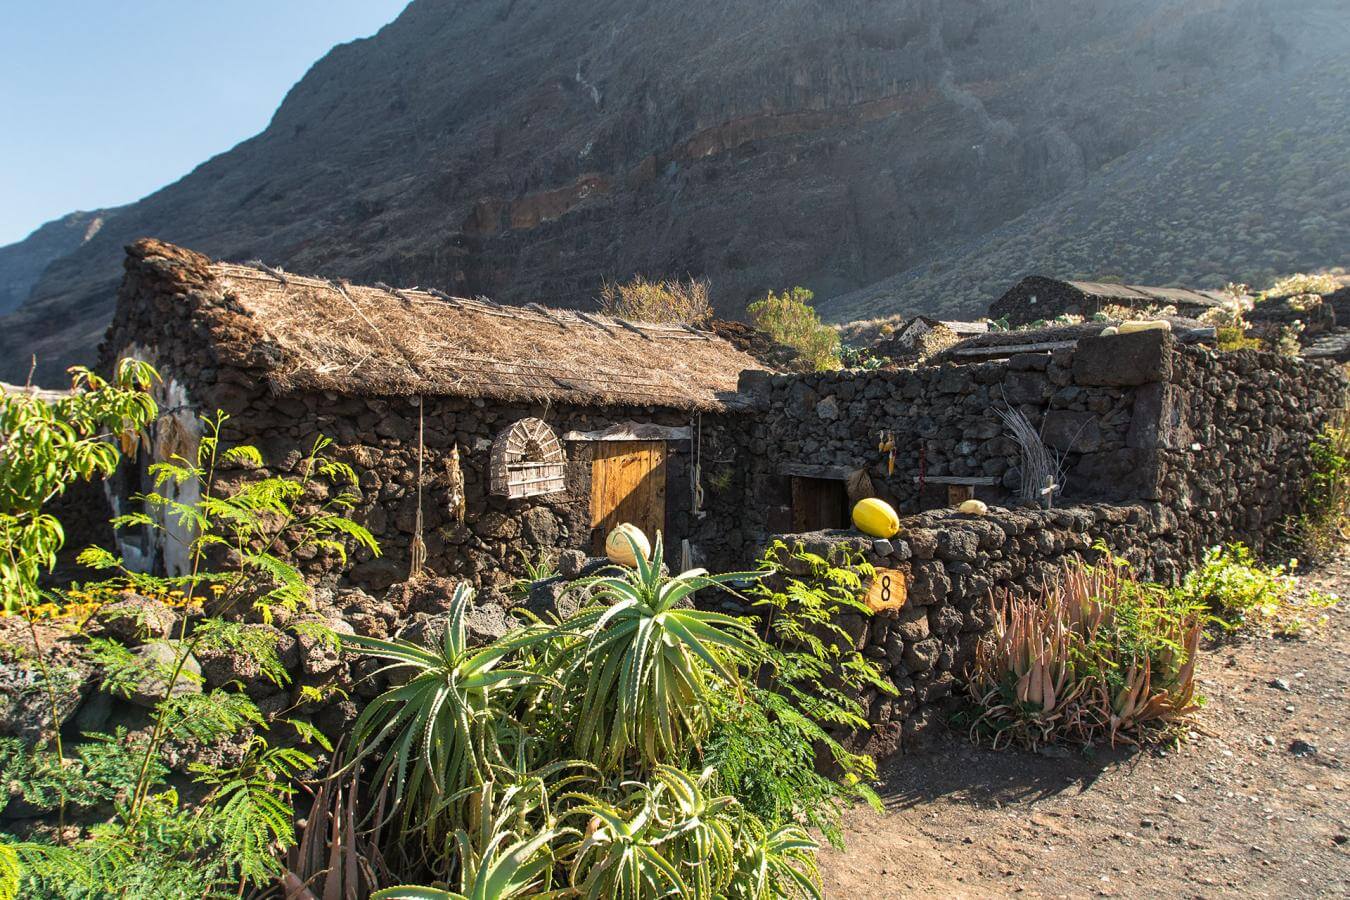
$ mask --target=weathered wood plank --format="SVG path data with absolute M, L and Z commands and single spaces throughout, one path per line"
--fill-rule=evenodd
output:
M 855 467 L 833 466 L 810 464 L 791 461 L 781 462 L 779 468 L 780 474 L 787 476 L 824 479 L 847 481 L 855 476 L 861 470 Z
M 600 430 L 587 432 L 577 431 L 566 432 L 562 438 L 567 441 L 586 442 L 671 441 L 692 440 L 692 429 L 688 426 L 667 426 L 650 423 L 641 423 L 626 421 Z
M 1059 349 L 1073 348 L 1077 346 L 1077 340 L 1062 340 L 1036 343 L 985 346 L 956 349 L 951 352 L 951 356 L 957 358 L 993 358 L 1023 353 L 1047 352 Z
M 927 476 L 922 479 L 916 475 L 913 480 L 917 483 L 922 480 L 925 484 L 949 485 L 992 486 L 999 484 L 1001 479 L 991 476 L 966 477 L 960 476 Z
M 605 538 L 612 529 L 625 522 L 633 523 L 652 539 L 665 528 L 666 488 L 665 445 L 660 441 L 606 441 L 595 446 L 592 464 L 591 515 L 593 552 L 602 553 Z

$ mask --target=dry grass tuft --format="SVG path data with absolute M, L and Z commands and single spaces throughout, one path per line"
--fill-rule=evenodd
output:
M 637 276 L 627 283 L 607 282 L 602 287 L 600 299 L 602 311 L 611 315 L 641 322 L 701 325 L 712 319 L 713 309 L 709 299 L 709 285 L 707 281 L 694 279 L 655 281 Z

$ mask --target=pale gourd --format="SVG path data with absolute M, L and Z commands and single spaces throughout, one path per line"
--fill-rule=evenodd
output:
M 1124 322 L 1118 328 L 1118 333 L 1122 335 L 1144 331 L 1150 331 L 1154 330 L 1171 332 L 1171 323 L 1166 320 L 1138 320 Z
M 611 531 L 606 539 L 605 546 L 606 554 L 611 561 L 624 566 L 633 567 L 638 563 L 633 551 L 633 544 L 644 559 L 650 559 L 651 551 L 650 543 L 644 533 L 636 526 L 630 523 L 622 523 Z
M 960 504 L 957 511 L 963 514 L 982 516 L 988 514 L 988 506 L 984 502 L 977 499 L 969 499 Z
M 894 536 L 899 530 L 899 518 L 894 508 L 884 501 L 874 498 L 867 498 L 860 501 L 854 506 L 851 517 L 854 526 L 860 531 L 871 536 L 886 539 Z
M 1099 333 L 1102 337 L 1115 335 L 1119 333 L 1119 329 L 1115 326 L 1107 326 Z

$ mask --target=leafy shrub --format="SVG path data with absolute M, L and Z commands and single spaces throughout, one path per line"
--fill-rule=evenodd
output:
M 761 611 L 765 634 L 766 676 L 760 680 L 773 688 L 752 687 L 743 701 L 720 703 L 714 728 L 704 748 L 703 762 L 717 769 L 723 785 L 770 828 L 801 820 L 820 830 L 833 845 L 842 845 L 841 814 L 853 802 L 864 801 L 879 809 L 879 800 L 867 783 L 875 778 L 875 763 L 870 757 L 848 751 L 827 729 L 850 731 L 869 727 L 858 698 L 869 689 L 894 695 L 895 691 L 876 662 L 855 650 L 851 637 L 837 624 L 841 614 L 870 615 L 870 610 L 856 598 L 874 571 L 857 553 L 841 547 L 830 560 L 777 541 L 766 550 L 761 567 L 767 574 L 749 593 L 755 607 Z M 817 747 L 825 751 L 839 777 L 831 778 L 817 770 Z M 789 560 L 804 567 L 807 574 L 799 578 L 789 574 Z
M 989 735 L 995 746 L 1011 742 L 1030 747 L 1064 740 L 1087 743 L 1103 738 L 1111 742 L 1144 743 L 1175 733 L 1199 705 L 1194 689 L 1194 663 L 1203 627 L 1198 607 L 1154 585 L 1138 583 L 1123 563 L 1107 555 L 1105 565 L 1067 564 L 1057 580 L 1030 597 L 1007 594 L 994 603 L 994 634 L 979 645 L 967 691 L 978 709 L 971 736 Z
M 110 476 L 121 458 L 117 448 L 134 449 L 137 433 L 157 415 L 157 406 L 147 391 L 157 374 L 146 365 L 129 359 L 120 366 L 115 381 L 107 382 L 83 367 L 72 369 L 72 393 L 52 403 L 23 394 L 0 394 L 0 528 L 0 598 L 7 614 L 36 603 L 41 570 L 52 568 L 65 540 L 59 521 L 43 509 L 77 480 Z
M 840 336 L 834 329 L 823 323 L 811 303 L 814 293 L 800 286 L 780 294 L 771 293 L 749 305 L 747 311 L 754 325 L 775 341 L 796 349 L 805 361 L 818 372 L 840 369 Z
M 1343 411 L 1335 421 L 1325 426 L 1310 448 L 1314 470 L 1305 489 L 1304 512 L 1298 523 L 1298 536 L 1304 552 L 1319 560 L 1329 556 L 1350 537 L 1350 416 Z
M 709 286 L 706 281 L 691 279 L 684 281 L 672 280 L 654 281 L 638 276 L 626 283 L 607 282 L 603 284 L 600 297 L 601 309 L 608 314 L 641 322 L 688 324 L 698 326 L 706 323 L 713 317 L 713 310 L 709 297 Z
M 260 671 L 281 685 L 287 680 L 273 646 L 225 615 L 246 607 L 267 618 L 274 608 L 296 609 L 311 603 L 309 590 L 292 560 L 321 552 L 344 553 L 347 539 L 377 550 L 370 534 L 340 514 L 353 502 L 339 487 L 355 478 L 350 469 L 325 459 L 320 440 L 295 478 L 263 478 L 224 492 L 213 476 L 222 461 L 261 461 L 254 448 L 220 448 L 217 417 L 193 460 L 177 458 L 152 466 L 158 485 L 198 480 L 201 500 L 182 504 L 154 492 L 140 498 L 147 507 L 196 528 L 187 545 L 190 573 L 163 579 L 130 570 L 108 550 L 93 548 L 80 555 L 85 564 L 114 573 L 109 580 L 79 589 L 82 605 L 130 587 L 152 596 L 179 597 L 186 612 L 176 634 L 156 642 L 159 654 L 138 654 L 108 638 L 88 642 L 87 653 L 101 670 L 104 691 L 155 697 L 148 731 L 90 735 L 67 757 L 60 742 L 23 755 L 0 749 L 1 778 L 20 783 L 23 796 L 41 810 L 57 811 L 61 821 L 70 807 L 104 820 L 85 828 L 50 835 L 38 828 L 25 839 L 0 838 L 0 896 L 106 896 L 111 884 L 128 897 L 208 896 L 260 887 L 282 874 L 277 856 L 295 842 L 292 800 L 295 779 L 315 765 L 311 755 L 293 746 L 274 746 L 261 735 L 291 723 L 297 742 L 327 742 L 306 723 L 288 721 L 288 708 L 266 715 L 236 686 L 203 692 L 181 690 L 193 677 L 185 664 L 198 651 L 221 648 L 253 657 Z M 28 496 L 36 502 L 13 519 L 42 520 L 42 505 L 76 477 L 114 469 L 120 456 L 112 443 L 81 461 L 81 441 L 98 441 L 97 425 L 131 428 L 154 404 L 122 395 L 150 384 L 145 369 L 123 367 L 137 374 L 130 388 L 93 387 L 53 413 L 76 421 L 56 421 L 39 412 L 27 417 L 8 405 L 4 446 L 25 464 L 0 467 L 4 496 L 21 497 L 36 484 L 31 474 L 40 469 L 46 485 Z M 165 757 L 185 745 L 218 746 L 228 741 L 238 749 L 232 764 L 191 764 L 187 780 L 171 779 Z M 28 569 L 21 566 L 6 571 L 6 595 L 14 611 L 28 618 L 35 598 Z M 21 526 L 0 533 L 0 557 L 13 560 L 30 536 Z M 162 518 L 139 514 L 114 520 L 117 526 L 162 528 Z M 109 413 L 94 416 L 79 403 L 106 390 Z M 306 490 L 315 479 L 329 482 L 324 503 L 308 504 Z M 217 569 L 211 565 L 218 547 L 230 548 L 230 566 Z
M 1292 573 L 1297 566 L 1297 559 L 1286 566 L 1267 567 L 1258 564 L 1247 547 L 1239 543 L 1207 549 L 1201 566 L 1189 573 L 1176 592 L 1183 603 L 1207 607 L 1225 628 L 1259 628 L 1290 635 L 1315 623 L 1308 615 L 1333 604 L 1337 599 L 1314 592 L 1300 592 L 1297 580 Z

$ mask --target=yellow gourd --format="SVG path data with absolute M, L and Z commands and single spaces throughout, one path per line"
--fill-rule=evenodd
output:
M 1165 331 L 1171 331 L 1171 323 L 1166 320 L 1139 320 L 1123 322 L 1118 328 L 1118 333 L 1123 335 L 1137 332 L 1154 330 Z
M 611 531 L 606 539 L 605 546 L 606 554 L 611 561 L 629 567 L 636 566 L 637 560 L 633 551 L 634 543 L 644 559 L 649 559 L 651 554 L 650 544 L 644 533 L 632 523 L 622 523 Z
M 880 538 L 890 538 L 899 532 L 899 518 L 896 512 L 888 503 L 876 498 L 868 498 L 860 501 L 854 506 L 852 513 L 852 521 L 855 527 L 866 534 Z
M 984 502 L 977 499 L 969 499 L 960 504 L 957 511 L 963 514 L 982 516 L 988 514 L 988 506 Z

